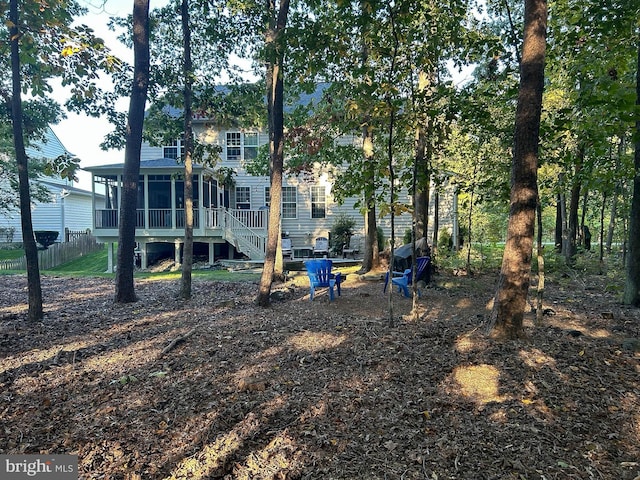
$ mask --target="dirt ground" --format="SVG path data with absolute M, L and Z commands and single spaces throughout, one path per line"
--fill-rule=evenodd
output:
M 640 310 L 618 303 L 619 282 L 603 276 L 566 278 L 546 284 L 545 325 L 534 329 L 529 313 L 526 322 L 527 340 L 501 343 L 484 335 L 497 275 L 457 277 L 439 273 L 421 294 L 419 320 L 407 316 L 412 301 L 393 293 L 395 326 L 389 327 L 388 298 L 382 295 L 382 281 L 365 281 L 351 274 L 333 303 L 323 291 L 310 303 L 307 288 L 291 284 L 278 286 L 277 299 L 268 310 L 254 306 L 257 284 L 194 280 L 194 297 L 188 302 L 176 300 L 177 281 L 137 280 L 138 303 L 114 305 L 112 279 L 43 277 L 46 318 L 35 326 L 25 323 L 26 277 L 0 275 L 0 453 L 78 454 L 82 479 L 640 479 Z

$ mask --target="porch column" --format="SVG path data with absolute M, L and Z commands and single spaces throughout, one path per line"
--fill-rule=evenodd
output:
M 174 243 L 174 261 L 176 265 L 177 266 L 181 264 L 180 259 L 180 250 L 181 242 L 177 239 Z
M 141 263 L 140 269 L 147 269 L 148 267 L 147 243 L 145 242 L 140 242 L 139 247 L 140 251 Z
M 144 174 L 143 178 L 144 200 L 144 217 L 143 224 L 145 229 L 149 229 L 149 189 L 148 174 Z M 146 255 L 146 247 L 143 254 L 143 259 Z M 146 267 L 141 268 L 147 268 Z
M 209 248 L 209 261 L 208 259 L 209 266 L 213 266 L 213 265 L 215 261 L 215 253 L 214 255 L 215 249 L 214 244 L 213 242 L 209 242 L 208 246 Z
M 177 196 L 176 187 L 176 179 L 172 174 L 171 179 L 171 228 L 175 230 L 177 226 L 176 205 Z M 176 263 L 179 264 L 179 263 L 176 259 Z
M 199 222 L 198 224 L 201 231 L 204 231 L 205 226 L 204 209 L 204 192 L 203 177 L 202 173 L 197 175 L 198 181 L 198 193 L 199 203 L 198 207 L 197 212 L 199 218 Z
M 107 242 L 107 269 L 105 273 L 114 273 L 114 242 Z

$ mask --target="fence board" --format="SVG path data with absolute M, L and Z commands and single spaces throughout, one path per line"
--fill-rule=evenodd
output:
M 95 237 L 85 232 L 86 234 L 74 236 L 69 242 L 52 244 L 48 249 L 38 251 L 39 270 L 48 270 L 87 254 L 95 252 L 103 248 L 103 244 L 97 242 Z M 26 270 L 26 259 L 24 256 L 20 258 L 8 260 L 0 261 L 0 270 Z

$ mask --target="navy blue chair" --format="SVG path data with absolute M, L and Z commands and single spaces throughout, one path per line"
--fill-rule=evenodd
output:
M 413 282 L 413 271 L 410 267 L 402 272 L 392 272 L 393 275 L 391 279 L 392 284 L 398 287 L 398 291 L 403 293 L 405 297 L 410 297 L 409 287 Z M 416 260 L 416 278 L 420 279 L 427 268 L 430 268 L 430 257 L 427 256 L 423 257 L 418 257 Z M 388 271 L 385 278 L 385 282 L 383 292 L 386 292 L 389 281 L 389 274 Z M 420 295 L 420 291 L 418 289 L 418 295 Z

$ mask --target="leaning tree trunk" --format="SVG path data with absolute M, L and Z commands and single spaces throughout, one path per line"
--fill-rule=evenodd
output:
M 636 134 L 634 164 L 635 175 L 633 184 L 634 188 L 633 192 L 629 228 L 629 252 L 626 267 L 626 278 L 623 302 L 628 305 L 640 306 L 640 118 L 636 122 Z M 636 105 L 640 106 L 640 34 L 638 40 L 638 54 L 636 78 Z
M 120 303 L 136 302 L 133 277 L 137 199 L 137 195 L 144 114 L 149 78 L 150 57 L 149 48 L 149 0 L 134 0 L 133 18 L 134 76 L 132 85 L 127 124 L 124 168 L 123 173 L 122 202 L 120 206 L 120 217 L 117 262 L 115 302 Z
M 21 67 L 19 51 L 20 34 L 18 29 L 19 19 L 18 0 L 10 0 L 10 14 L 11 26 L 9 30 L 11 49 L 12 93 L 11 103 L 13 138 L 18 172 L 19 190 L 22 235 L 27 267 L 28 305 L 28 320 L 34 322 L 42 319 L 44 314 L 43 309 L 42 294 L 37 247 L 32 226 L 31 205 L 28 170 L 28 160 L 24 145 L 23 116 L 21 96 Z
M 500 277 L 491 318 L 491 327 L 495 335 L 504 338 L 517 338 L 523 336 L 523 320 L 529 288 L 536 206 L 538 198 L 537 177 L 539 132 L 544 80 L 544 63 L 546 44 L 547 6 L 546 0 L 525 0 L 524 35 L 521 66 L 521 75 L 517 106 L 511 176 L 511 188 L 510 211 L 507 236 Z

